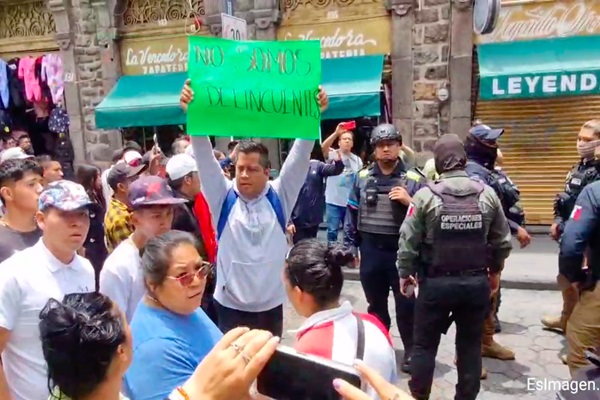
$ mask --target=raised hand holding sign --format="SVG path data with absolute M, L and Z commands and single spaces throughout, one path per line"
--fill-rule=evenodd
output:
M 293 138 L 318 139 L 321 113 L 317 97 L 321 75 L 320 45 L 318 41 L 297 41 L 275 42 L 245 41 L 241 42 L 207 37 L 190 37 L 189 72 L 194 98 L 189 105 L 187 115 L 187 130 L 190 135 L 203 136 L 209 135 L 272 138 Z

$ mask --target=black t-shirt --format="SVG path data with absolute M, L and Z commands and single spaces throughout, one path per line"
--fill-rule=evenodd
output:
M 29 232 L 18 232 L 13 230 L 0 222 L 0 262 L 4 261 L 16 253 L 34 245 L 38 242 L 42 235 L 42 231 L 38 228 Z

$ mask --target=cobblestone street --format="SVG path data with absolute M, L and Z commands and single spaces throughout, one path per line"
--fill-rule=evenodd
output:
M 511 348 L 516 352 L 516 361 L 503 361 L 484 359 L 484 365 L 489 372 L 487 380 L 482 381 L 482 388 L 478 399 L 487 400 L 515 399 L 517 395 L 521 399 L 555 399 L 554 391 L 536 391 L 532 389 L 534 382 L 565 380 L 569 378 L 568 368 L 560 361 L 559 356 L 563 351 L 565 340 L 563 336 L 543 330 L 540 323 L 540 316 L 547 314 L 559 313 L 561 305 L 560 292 L 553 291 L 503 290 L 500 317 L 504 331 L 496 337 L 498 342 Z M 454 362 L 454 325 L 445 337 L 443 335 L 438 353 L 434 382 L 431 400 L 453 399 L 457 377 Z M 346 281 L 342 297 L 348 300 L 361 312 L 366 312 L 367 305 L 359 282 Z M 288 304 L 285 308 L 285 329 L 291 329 L 301 325 L 302 320 Z M 397 330 L 393 326 L 392 333 L 399 361 L 402 355 L 402 347 Z M 400 386 L 407 391 L 408 375 L 400 373 L 401 380 Z M 293 339 L 289 334 L 284 334 L 284 343 L 291 344 Z

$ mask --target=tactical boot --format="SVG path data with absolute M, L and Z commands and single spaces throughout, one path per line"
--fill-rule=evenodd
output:
M 496 342 L 492 338 L 492 342 L 484 343 L 482 345 L 482 357 L 493 358 L 501 360 L 515 360 L 515 353 L 511 350 L 503 346 Z
M 560 356 L 560 359 L 564 365 L 568 365 L 567 356 L 568 355 L 564 354 Z
M 541 322 L 544 326 L 547 329 L 555 331 L 558 331 L 562 333 L 565 333 L 566 327 L 566 320 L 562 317 L 544 316 L 541 320 Z
M 480 378 L 480 380 L 484 380 L 487 379 L 488 374 L 486 369 L 482 366 Z
M 563 304 L 563 308 L 560 317 L 544 317 L 541 321 L 544 326 L 548 329 L 559 331 L 566 334 L 566 328 L 567 322 L 575 307 L 577 303 L 578 299 L 578 293 L 576 289 L 571 286 L 569 286 L 562 289 Z

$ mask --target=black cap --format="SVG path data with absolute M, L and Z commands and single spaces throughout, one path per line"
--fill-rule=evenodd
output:
M 107 178 L 107 182 L 110 187 L 114 190 L 116 190 L 118 184 L 125 182 L 126 179 L 139 175 L 147 166 L 143 164 L 135 167 L 133 167 L 123 162 L 119 162 L 112 167 L 109 172 Z

